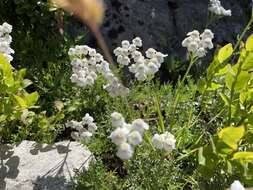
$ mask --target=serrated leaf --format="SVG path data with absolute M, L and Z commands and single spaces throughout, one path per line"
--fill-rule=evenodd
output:
M 233 53 L 233 47 L 231 43 L 229 44 L 228 44 L 221 48 L 218 53 L 218 59 L 220 63 L 222 63 L 228 59 Z

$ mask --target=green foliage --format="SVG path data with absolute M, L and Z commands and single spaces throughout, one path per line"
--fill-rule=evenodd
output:
M 16 71 L 11 65 L 4 57 L 3 55 L 0 55 L 0 85 L 1 89 L 0 94 L 0 141 L 19 141 L 23 139 L 29 139 L 33 140 L 51 142 L 55 137 L 57 133 L 62 127 L 57 122 L 62 120 L 64 118 L 64 114 L 60 111 L 51 117 L 47 117 L 44 112 L 38 113 L 39 106 L 36 106 L 39 98 L 38 92 L 33 92 L 29 93 L 26 89 L 33 83 L 29 80 L 24 78 L 26 71 L 27 70 L 23 69 Z
M 247 185 L 253 185 L 253 150 L 252 146 L 253 140 L 253 78 L 252 74 L 253 62 L 253 36 L 251 35 L 238 51 L 243 35 L 239 39 L 237 45 L 228 44 L 220 49 L 214 56 L 205 76 L 195 82 L 189 75 L 191 67 L 200 59 L 190 55 L 191 60 L 188 66 L 179 60 L 172 57 L 167 60 L 169 64 L 163 66 L 172 76 L 173 81 L 186 67 L 186 73 L 175 86 L 169 83 L 162 84 L 155 80 L 141 83 L 123 78 L 131 90 L 129 96 L 112 98 L 103 90 L 104 79 L 99 78 L 94 86 L 88 89 L 82 89 L 73 85 L 69 80 L 71 71 L 67 51 L 71 45 L 84 41 L 83 34 L 75 38 L 67 34 L 69 17 L 51 3 L 45 0 L 39 2 L 34 0 L 2 0 L 0 4 L 0 21 L 7 21 L 14 25 L 14 39 L 13 48 L 16 52 L 13 64 L 16 67 L 25 66 L 27 70 L 27 77 L 33 81 L 24 78 L 26 69 L 16 70 L 0 55 L 0 142 L 19 141 L 25 139 L 50 142 L 66 139 L 71 139 L 69 129 L 64 128 L 65 122 L 72 119 L 79 120 L 87 113 L 93 116 L 99 128 L 89 143 L 84 142 L 94 155 L 97 162 L 92 163 L 87 172 L 77 172 L 77 183 L 72 186 L 76 189 L 132 189 L 136 190 L 153 189 L 185 189 L 204 190 L 223 189 L 229 185 L 233 179 L 239 179 Z M 116 147 L 108 137 L 114 129 L 110 122 L 110 114 L 115 111 L 123 113 L 127 121 L 131 121 L 136 118 L 142 118 L 149 123 L 150 128 L 144 137 L 144 141 L 140 146 L 136 147 L 134 156 L 131 160 L 122 162 L 116 155 Z M 169 153 L 154 149 L 151 138 L 154 133 L 162 133 L 166 131 L 170 132 L 176 136 L 176 150 Z M 66 21 L 63 26 L 63 17 Z
M 248 137 L 251 133 L 252 127 L 252 85 L 251 58 L 253 49 L 252 48 L 252 34 L 246 41 L 245 47 L 241 47 L 238 59 L 238 61 L 234 64 L 219 65 L 215 60 L 209 67 L 207 77 L 200 87 L 202 94 L 206 95 L 206 92 L 204 91 L 202 85 L 207 86 L 216 81 L 220 86 L 214 89 L 208 88 L 209 93 L 219 93 L 224 105 L 223 108 L 227 114 L 227 116 L 223 118 L 222 126 L 231 126 L 223 128 L 215 135 L 210 137 L 208 144 L 199 148 L 198 155 L 198 160 L 200 165 L 199 170 L 202 176 L 208 178 L 215 176 L 217 172 L 221 174 L 225 172 L 228 176 L 232 176 L 236 175 L 240 176 L 240 180 L 250 185 L 253 185 L 252 176 L 253 173 L 251 164 L 252 160 L 252 149 L 248 147 L 250 142 Z M 230 57 L 232 56 L 233 49 L 230 44 L 224 47 L 219 51 L 218 56 L 219 62 L 222 63 Z M 220 74 L 213 74 L 217 72 Z
M 3 141 L 5 137 L 7 140 L 14 131 L 16 127 L 15 125 L 19 125 L 19 121 L 22 120 L 25 122 L 24 114 L 31 116 L 35 114 L 33 111 L 29 111 L 29 109 L 36 108 L 35 104 L 36 104 L 39 97 L 37 92 L 28 93 L 25 89 L 27 87 L 32 83 L 28 80 L 23 78 L 26 71 L 23 69 L 18 71 L 14 71 L 10 63 L 6 60 L 4 56 L 0 54 L 0 88 L 1 86 L 0 96 L 0 140 Z

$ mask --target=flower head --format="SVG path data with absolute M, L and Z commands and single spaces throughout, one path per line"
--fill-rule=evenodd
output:
M 145 58 L 139 50 L 140 47 L 142 47 L 142 42 L 141 38 L 137 37 L 132 40 L 132 44 L 128 41 L 125 40 L 121 42 L 122 47 L 117 47 L 114 51 L 114 53 L 117 58 L 117 64 L 118 62 L 120 66 L 128 66 L 130 72 L 134 74 L 136 79 L 140 81 L 143 81 L 150 77 L 147 76 L 154 76 L 154 75 L 159 69 L 164 61 L 164 59 L 167 55 L 161 53 L 152 48 L 150 48 L 145 52 L 146 58 Z
M 165 133 L 158 135 L 160 134 L 155 134 L 152 139 L 152 141 L 154 145 L 157 149 L 164 150 L 168 152 L 171 152 L 174 148 L 175 150 L 175 145 L 176 141 L 175 137 L 170 133 L 169 132 L 165 132 Z
M 188 33 L 187 35 L 188 37 L 183 40 L 182 45 L 182 46 L 187 48 L 188 51 L 198 57 L 203 57 L 206 55 L 207 51 L 207 49 L 212 49 L 213 47 L 212 39 L 214 38 L 214 35 L 211 30 L 207 29 L 205 29 L 205 31 L 201 34 L 196 30 L 193 31 Z
M 125 120 L 123 116 L 121 116 L 123 115 L 117 112 L 113 112 L 111 115 L 111 117 L 112 125 L 116 127 L 123 127 L 125 123 Z
M 14 54 L 14 50 L 10 47 L 10 45 L 12 41 L 12 36 L 11 38 L 10 34 L 12 31 L 12 26 L 6 22 L 1 25 L 0 26 L 0 54 L 3 54 L 4 56 L 9 62 L 13 60 L 13 56 L 12 58 L 11 54 Z
M 127 160 L 129 159 L 133 156 L 134 150 L 132 146 L 130 144 L 126 143 L 123 143 L 119 145 L 118 150 L 116 154 L 119 158 L 123 160 Z
M 140 144 L 142 141 L 142 135 L 137 131 L 132 131 L 128 136 L 128 142 L 133 145 L 135 146 L 136 145 Z
M 120 127 L 116 128 L 111 134 L 110 137 L 113 143 L 116 143 L 114 144 L 119 145 L 126 142 L 127 141 L 127 137 L 129 133 L 128 129 L 126 128 L 121 128 Z
M 145 130 L 148 130 L 149 129 L 149 125 L 145 122 L 143 122 L 145 121 L 141 119 L 137 119 L 133 121 L 132 124 L 132 130 L 138 131 L 140 134 L 143 134 Z
M 219 16 L 232 16 L 232 14 L 231 10 L 226 10 L 221 4 L 220 0 L 210 0 L 210 3 L 208 9 L 209 11 Z
M 241 181 L 236 180 L 231 184 L 230 189 L 231 190 L 245 190 L 244 186 L 239 182 Z

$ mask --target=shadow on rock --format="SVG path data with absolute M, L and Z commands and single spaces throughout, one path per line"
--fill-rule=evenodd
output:
M 19 172 L 18 167 L 20 162 L 20 158 L 18 156 L 12 155 L 14 154 L 13 147 L 10 145 L 0 145 L 0 189 L 5 189 L 6 185 L 5 178 L 14 179 L 18 176 Z
M 36 155 L 40 152 L 46 152 L 50 151 L 54 149 L 57 149 L 57 152 L 60 154 L 65 154 L 69 152 L 70 151 L 71 151 L 68 147 L 68 146 L 53 144 L 45 144 L 47 145 L 43 144 L 35 143 L 34 142 L 33 147 L 30 151 L 30 152 L 32 155 Z

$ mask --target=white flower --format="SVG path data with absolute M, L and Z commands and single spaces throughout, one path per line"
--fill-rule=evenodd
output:
M 136 47 L 142 47 L 142 41 L 140 37 L 137 37 L 133 39 L 132 42 Z
M 144 130 L 146 130 L 150 127 L 141 119 L 137 119 L 133 121 L 133 124 L 129 124 L 125 122 L 125 120 L 123 116 L 117 112 L 112 113 L 112 120 L 116 121 L 116 125 L 118 125 L 117 121 L 121 121 L 119 127 L 118 127 L 111 133 L 110 137 L 112 141 L 112 142 L 116 144 L 118 149 L 117 154 L 117 156 L 123 160 L 126 160 L 131 158 L 134 152 L 134 150 L 132 146 L 136 146 L 140 144 L 142 142 L 143 138 L 142 136 L 144 132 Z
M 163 143 L 159 134 L 155 134 L 152 139 L 152 141 L 154 145 L 156 148 L 161 150 L 162 148 L 163 150 Z
M 77 132 L 73 132 L 72 131 L 71 136 L 74 140 L 78 140 L 80 137 L 79 133 Z
M 213 32 L 209 29 L 205 29 L 204 32 L 199 36 L 203 39 L 209 38 L 212 39 L 214 38 L 214 36 Z
M 145 52 L 146 56 L 145 58 L 139 50 L 138 52 L 138 48 L 142 47 L 142 40 L 138 37 L 137 37 L 132 40 L 132 44 L 128 41 L 122 41 L 121 45 L 123 46 L 121 47 L 117 47 L 114 51 L 114 53 L 117 59 L 117 63 L 118 63 L 123 66 L 129 66 L 129 71 L 135 75 L 135 78 L 140 81 L 143 81 L 151 77 L 147 77 L 149 76 L 153 77 L 156 72 L 158 72 L 159 69 L 164 61 L 164 59 L 167 55 L 161 53 L 152 48 L 150 48 Z M 110 85 L 106 85 L 106 88 L 111 90 L 109 91 L 114 91 L 112 87 Z M 132 60 L 134 62 L 131 64 Z
M 125 120 L 123 116 L 121 116 L 123 115 L 117 112 L 113 112 L 111 115 L 112 126 L 113 125 L 115 127 L 123 127 L 125 123 Z
M 129 130 L 127 128 L 121 127 L 123 128 L 119 127 L 117 128 L 111 133 L 110 137 L 113 143 L 116 143 L 114 144 L 119 145 L 126 142 L 127 141 L 127 137 L 129 133 Z
M 202 47 L 198 49 L 197 49 L 195 53 L 196 56 L 199 57 L 204 57 L 206 54 L 206 50 Z
M 136 145 L 140 144 L 142 142 L 142 138 L 141 134 L 137 131 L 132 131 L 128 136 L 128 142 L 133 145 L 135 146 Z
M 95 120 L 87 113 L 86 113 L 81 122 L 80 122 L 73 120 L 70 121 L 65 124 L 65 125 L 67 128 L 71 128 L 75 130 L 76 130 L 71 133 L 71 137 L 76 140 L 89 140 L 92 135 L 97 129 L 97 127 L 95 123 L 93 121 Z
M 118 56 L 122 54 L 122 48 L 120 47 L 116 47 L 118 48 L 114 49 L 113 54 L 114 52 L 115 56 Z
M 13 60 L 13 56 L 12 58 L 11 54 L 14 54 L 14 50 L 10 47 L 10 45 L 12 41 L 12 36 L 11 38 L 10 34 L 12 31 L 12 26 L 6 22 L 1 25 L 0 26 L 0 54 L 3 54 L 6 59 L 10 62 Z
M 71 82 L 75 83 L 78 87 L 89 87 L 94 85 L 97 78 L 100 73 L 107 81 L 107 84 L 103 86 L 106 91 L 108 91 L 109 95 L 113 97 L 118 96 L 124 96 L 128 93 L 128 89 L 123 86 L 118 79 L 114 76 L 109 67 L 109 62 L 105 61 L 102 55 L 96 52 L 96 50 L 85 45 L 83 46 L 77 45 L 73 48 L 70 48 L 68 53 L 73 60 L 71 62 L 73 72 L 70 78 Z M 122 48 L 118 48 L 113 51 L 118 55 L 123 57 L 118 57 L 119 61 L 124 65 L 128 65 L 130 63 L 130 59 L 127 57 L 128 51 Z M 122 43 L 126 47 L 130 43 L 126 41 Z M 0 48 L 1 50 L 1 45 Z
M 145 122 L 143 122 L 145 121 L 141 119 L 137 119 L 133 121 L 132 124 L 132 130 L 138 131 L 141 135 L 145 132 L 144 131 L 149 129 L 149 125 Z
M 156 52 L 155 57 L 160 65 L 162 63 L 164 62 L 164 58 L 168 56 L 168 55 L 163 54 L 160 52 Z
M 117 58 L 117 62 L 122 65 L 128 65 L 130 63 L 130 59 L 126 56 L 119 55 Z
M 66 123 L 66 125 L 67 128 L 72 128 L 78 130 L 80 130 L 82 128 L 82 124 L 81 123 L 74 120 L 72 120 Z
M 199 31 L 195 30 L 191 31 L 193 32 L 189 32 L 188 31 L 187 36 L 191 36 L 192 38 L 199 39 L 200 34 Z
M 244 186 L 239 182 L 241 181 L 236 180 L 231 184 L 230 189 L 231 190 L 245 190 Z
M 158 68 L 157 64 L 156 64 L 153 62 L 149 62 L 148 65 L 148 69 L 149 73 L 154 74 L 157 72 L 158 72 L 159 68 Z
M 160 135 L 159 134 L 155 134 L 152 139 L 152 141 L 154 145 L 157 149 L 164 150 L 168 152 L 171 152 L 174 148 L 175 150 L 175 145 L 176 141 L 175 137 L 170 133 L 168 132 L 166 132 Z
M 92 133 L 91 133 L 87 131 L 83 132 L 79 134 L 79 138 L 83 140 L 89 140 L 90 138 L 91 136 L 92 138 Z
M 196 52 L 198 50 L 198 46 L 199 47 L 197 42 L 195 41 L 193 41 L 189 43 L 188 47 L 188 51 L 191 52 Z
M 152 48 L 150 48 L 144 53 L 146 53 L 146 57 L 149 58 L 153 58 L 155 56 L 156 52 L 156 50 Z
M 5 22 L 2 24 L 2 32 L 6 34 L 7 33 L 11 33 L 12 31 L 12 26 L 9 24 Z
M 94 123 L 92 123 L 88 125 L 88 131 L 91 133 L 95 133 L 95 132 L 97 129 L 97 125 Z
M 188 51 L 198 57 L 203 57 L 206 55 L 207 51 L 207 49 L 212 49 L 213 47 L 212 39 L 214 38 L 214 35 L 211 30 L 207 29 L 206 28 L 202 34 L 201 34 L 196 30 L 193 31 L 188 33 L 187 36 L 189 36 L 182 41 L 182 46 L 187 48 Z
M 130 45 L 130 42 L 126 40 L 125 40 L 121 42 L 121 44 L 124 49 L 128 49 Z
M 133 148 L 130 144 L 126 143 L 123 143 L 119 145 L 118 150 L 116 154 L 119 158 L 123 160 L 127 160 L 131 158 L 132 157 L 134 152 Z
M 136 45 L 132 44 L 131 44 L 128 49 L 130 53 L 136 51 L 137 47 Z
M 86 112 L 85 117 L 82 118 L 83 123 L 88 125 L 92 123 L 93 123 L 94 119 L 94 118 L 89 115 L 89 113 L 87 113 Z
M 219 16 L 232 16 L 232 14 L 231 10 L 227 10 L 223 7 L 222 6 L 220 1 L 218 0 L 210 0 L 210 3 L 208 9 L 209 11 Z

